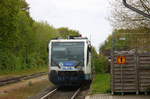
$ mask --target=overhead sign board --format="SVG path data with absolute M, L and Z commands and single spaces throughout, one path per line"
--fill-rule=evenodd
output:
M 118 56 L 117 59 L 117 64 L 126 64 L 126 57 L 124 56 Z

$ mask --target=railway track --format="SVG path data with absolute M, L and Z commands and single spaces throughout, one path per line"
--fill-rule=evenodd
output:
M 80 92 L 80 88 L 70 88 L 72 89 L 68 88 L 70 89 L 66 88 L 65 89 L 63 88 L 55 88 L 55 89 L 51 91 L 39 99 L 75 99 Z
M 24 76 L 14 77 L 2 80 L 0 80 L 0 86 L 4 86 L 5 85 L 14 83 L 24 80 L 26 80 L 38 77 L 42 76 L 47 74 L 47 72 L 39 72 L 41 73 L 37 73 L 29 75 Z

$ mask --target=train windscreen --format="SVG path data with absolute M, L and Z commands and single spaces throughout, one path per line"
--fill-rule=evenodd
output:
M 73 66 L 77 65 L 80 66 L 84 66 L 84 42 L 52 42 L 51 57 L 51 66 L 57 66 L 59 65 L 60 67 L 60 64 L 68 66 L 70 65 Z

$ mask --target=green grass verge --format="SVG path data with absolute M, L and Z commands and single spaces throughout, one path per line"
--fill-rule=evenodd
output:
M 44 66 L 42 67 L 34 68 L 22 70 L 12 71 L 0 71 L 0 77 L 12 77 L 17 76 L 28 75 L 40 72 L 48 72 L 48 66 Z
M 92 84 L 92 88 L 91 86 L 92 90 L 91 94 L 92 92 L 92 94 L 99 93 L 104 94 L 105 93 L 109 93 L 110 91 L 110 78 L 111 80 L 110 74 L 96 74 Z

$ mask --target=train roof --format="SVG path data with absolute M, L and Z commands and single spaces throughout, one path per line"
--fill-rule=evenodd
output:
M 84 41 L 88 41 L 90 40 L 82 39 L 54 39 L 56 40 L 51 40 L 51 42 L 70 42 L 72 41 L 77 42 Z
M 89 38 L 78 37 L 73 37 L 75 38 L 62 39 L 60 38 L 52 39 L 51 42 L 85 42 L 83 41 L 88 42 L 90 43 L 91 42 L 87 39 Z

